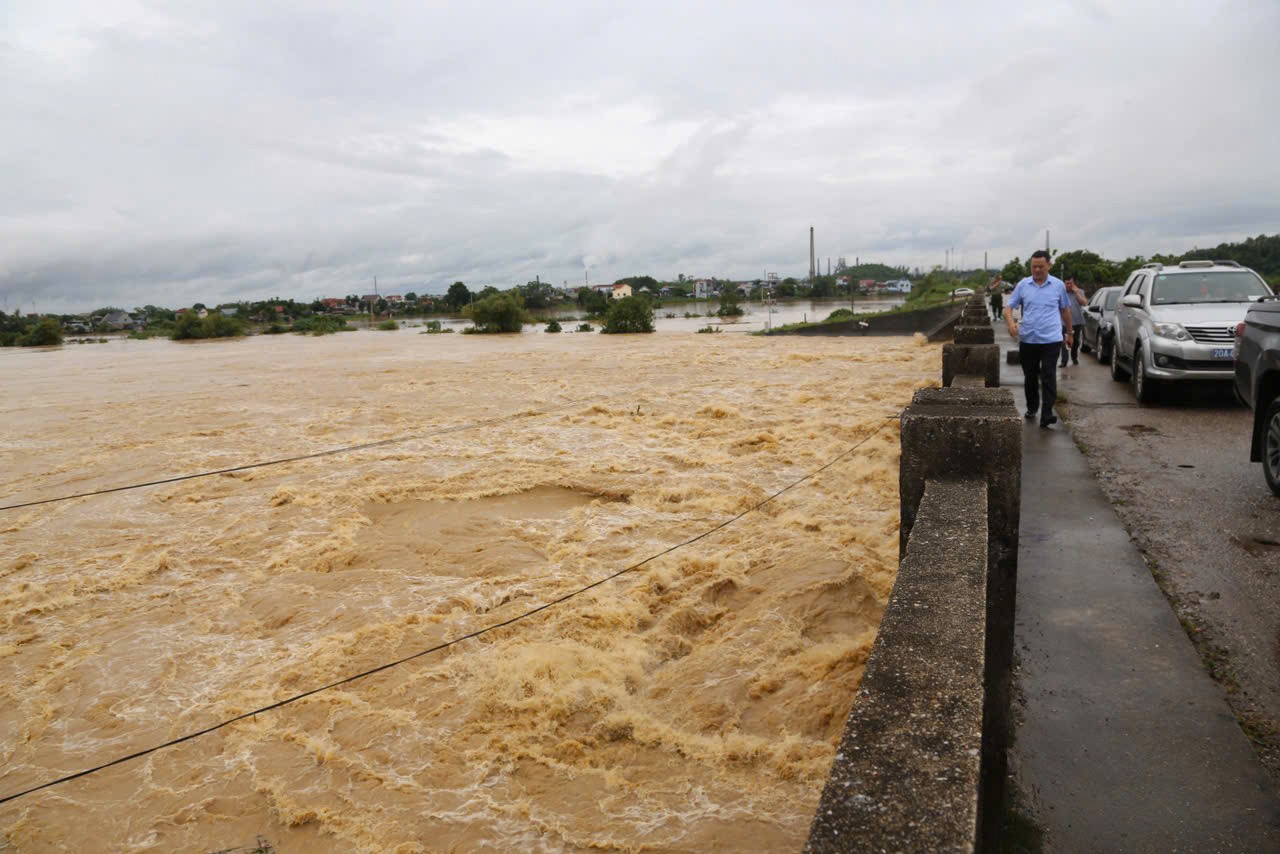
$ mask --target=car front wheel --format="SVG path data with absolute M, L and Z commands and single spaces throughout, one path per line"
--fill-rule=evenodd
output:
M 1149 378 L 1146 374 L 1144 358 L 1140 348 L 1135 351 L 1132 377 L 1133 379 L 1135 396 L 1140 404 L 1149 404 L 1155 401 L 1157 394 L 1156 381 Z
M 1263 453 L 1262 458 L 1264 475 L 1268 486 L 1275 495 L 1280 496 L 1280 398 L 1276 398 L 1268 407 L 1264 417 Z

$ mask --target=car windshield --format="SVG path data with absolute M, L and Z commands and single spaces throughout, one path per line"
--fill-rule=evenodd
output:
M 1201 273 L 1177 273 L 1156 275 L 1152 297 L 1152 304 L 1228 302 L 1239 302 L 1250 301 L 1270 293 L 1257 276 L 1247 271 L 1208 271 Z
M 1108 311 L 1114 311 L 1119 301 L 1121 294 L 1121 289 L 1110 290 L 1104 297 L 1104 308 Z

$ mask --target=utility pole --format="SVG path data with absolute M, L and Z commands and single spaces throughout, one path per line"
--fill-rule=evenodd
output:
M 1045 245 L 1046 252 L 1050 254 L 1051 259 L 1052 255 L 1050 248 L 1050 233 L 1049 229 L 1046 229 L 1046 247 Z

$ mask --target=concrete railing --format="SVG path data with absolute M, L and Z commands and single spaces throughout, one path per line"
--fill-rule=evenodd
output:
M 948 388 L 918 390 L 902 416 L 900 477 L 901 555 L 898 575 L 806 844 L 809 851 L 878 851 L 993 850 L 997 846 L 1006 775 L 1023 429 L 1010 391 L 986 386 L 985 378 L 959 373 Z

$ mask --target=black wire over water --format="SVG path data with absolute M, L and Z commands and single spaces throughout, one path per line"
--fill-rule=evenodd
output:
M 194 739 L 248 718 L 279 708 L 333 688 L 338 687 L 448 648 L 518 622 L 565 602 L 630 572 L 634 571 L 659 558 L 697 542 L 727 527 L 747 515 L 758 510 L 784 493 L 807 481 L 844 459 L 880 432 L 889 421 L 900 417 L 901 412 L 889 417 L 866 436 L 825 464 L 775 492 L 756 504 L 700 534 L 665 549 L 576 590 L 544 603 L 515 616 L 398 659 L 230 718 L 205 728 L 171 740 L 0 798 L 0 805 L 54 786 L 65 783 Z M 397 440 L 386 440 L 363 447 L 370 447 Z

